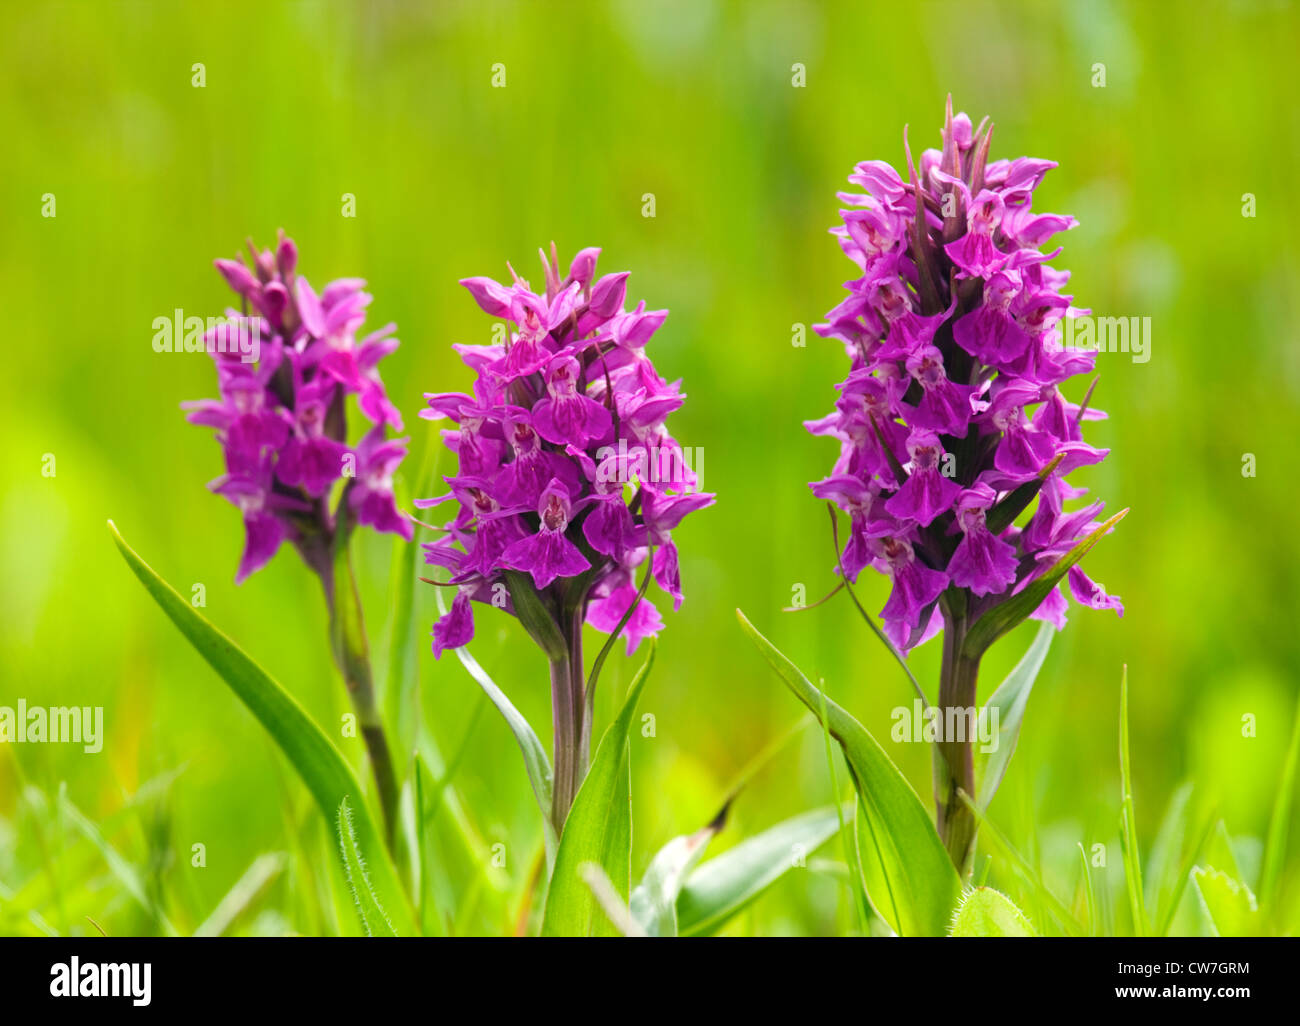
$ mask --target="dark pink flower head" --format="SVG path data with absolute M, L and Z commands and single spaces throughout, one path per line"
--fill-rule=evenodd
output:
M 240 298 L 240 311 L 233 310 L 205 337 L 216 364 L 221 398 L 182 403 L 190 422 L 216 429 L 228 472 L 209 486 L 243 512 L 247 539 L 236 580 L 241 581 L 268 562 L 284 540 L 292 541 L 315 568 L 321 557 L 320 547 L 333 537 L 344 502 L 352 515 L 347 525 L 360 524 L 411 539 L 411 523 L 396 511 L 391 480 L 406 451 L 405 440 L 386 439 L 386 425 L 400 431 L 402 420 L 388 398 L 376 365 L 397 347 L 392 324 L 356 342 L 370 299 L 360 278 L 339 279 L 318 292 L 297 272 L 298 256 L 294 242 L 281 232 L 275 250 L 258 251 L 249 243 L 251 269 L 239 260 L 216 260 L 216 268 Z M 359 411 L 373 426 L 354 449 L 348 443 L 346 396 L 355 394 Z M 331 510 L 331 493 L 340 480 L 345 487 Z
M 1032 210 L 1033 193 L 1054 162 L 1027 158 L 989 163 L 991 126 L 948 111 L 941 149 L 926 150 L 906 180 L 882 161 L 860 163 L 848 180 L 858 191 L 840 193 L 842 224 L 830 230 L 861 273 L 816 331 L 843 344 L 851 366 L 831 415 L 805 424 L 812 433 L 836 438 L 841 448 L 831 476 L 810 486 L 849 515 L 849 535 L 840 561 L 850 581 L 870 562 L 893 579 L 893 590 L 882 612 L 888 633 L 906 650 L 933 634 L 939 597 L 947 587 L 965 590 L 970 620 L 1019 591 L 1096 526 L 1091 516 L 1066 512 L 1065 503 L 1086 494 L 1064 480 L 1073 469 L 1100 462 L 1107 453 L 1082 441 L 1082 423 L 1105 415 L 1064 398 L 1067 379 L 1092 369 L 1095 353 L 1060 349 L 1061 318 L 1078 314 L 1064 290 L 1069 275 L 1046 264 L 1058 253 L 1041 251 L 1053 234 L 1075 226 L 1074 218 Z M 1069 589 L 1083 605 L 1122 611 L 1122 605 L 1076 567 L 1069 574 Z M 1035 616 L 1063 624 L 1065 599 L 1058 584 Z M 1037 496 L 1038 510 L 1023 530 L 1012 526 L 1015 515 Z
M 457 510 L 442 539 L 426 545 L 426 561 L 449 569 L 458 596 L 434 630 L 434 654 L 469 641 L 473 630 L 469 599 L 501 606 L 509 588 L 532 587 L 546 609 L 579 609 L 594 628 L 611 633 L 631 610 L 623 635 L 631 648 L 663 627 L 659 613 L 647 598 L 638 599 L 635 579 L 647 569 L 679 607 L 682 599 L 677 549 L 671 534 L 687 514 L 712 503 L 714 496 L 700 491 L 698 451 L 683 449 L 667 430 L 667 418 L 685 402 L 678 383 L 664 382 L 645 351 L 668 311 L 647 311 L 644 302 L 627 311 L 627 272 L 596 276 L 597 248 L 582 249 L 564 275 L 554 253 L 542 256 L 545 288 L 537 293 L 513 272 L 510 286 L 482 277 L 461 281 L 484 312 L 508 322 L 505 344 L 456 347 L 475 377 L 472 393 L 429 394 L 423 417 L 455 424 L 443 437 L 459 459 L 458 475 L 446 477 Z

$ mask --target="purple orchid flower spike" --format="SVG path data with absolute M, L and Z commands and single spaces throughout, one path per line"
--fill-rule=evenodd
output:
M 551 823 L 558 833 L 587 768 L 595 678 L 584 679 L 582 625 L 626 640 L 629 653 L 663 628 L 663 620 L 644 592 L 651 577 L 681 606 L 682 598 L 678 553 L 672 535 L 686 515 L 711 504 L 715 497 L 699 490 L 699 464 L 669 434 L 665 421 L 685 400 L 678 387 L 661 379 L 644 350 L 668 311 L 627 310 L 627 272 L 596 277 L 597 248 L 582 249 L 564 275 L 553 249 L 542 257 L 545 289 L 537 294 L 512 271 L 512 285 L 477 276 L 461 281 L 483 311 L 510 324 L 505 345 L 456 347 L 475 377 L 472 393 L 430 394 L 423 418 L 454 423 L 442 436 L 459 461 L 458 475 L 446 477 L 450 495 L 416 502 L 421 508 L 452 501 L 456 511 L 442 539 L 425 544 L 425 562 L 445 568 L 456 593 L 449 610 L 433 627 L 434 654 L 469 643 L 474 633 L 473 603 L 497 606 L 518 617 L 550 660 L 556 748 Z M 645 581 L 638 589 L 633 577 L 639 569 Z
M 215 429 L 227 471 L 209 486 L 241 510 L 247 538 L 236 576 L 237 584 L 268 563 L 285 541 L 291 542 L 322 583 L 330 616 L 334 658 L 343 674 L 365 738 L 391 838 L 397 799 L 394 771 L 375 702 L 367 649 L 347 548 L 352 529 L 362 525 L 411 541 L 414 527 L 396 508 L 392 479 L 406 452 L 406 440 L 387 438 L 387 428 L 401 429 L 401 416 L 389 400 L 376 365 L 398 345 L 392 324 L 356 342 L 371 299 L 360 278 L 339 279 L 318 292 L 297 272 L 298 256 L 294 243 L 281 232 L 275 250 L 258 251 L 249 243 L 251 268 L 236 260 L 216 260 L 216 268 L 240 299 L 240 311 L 232 311 L 204 337 L 216 365 L 221 398 L 182 403 L 190 422 Z M 373 425 L 355 446 L 348 443 L 347 396 L 357 396 L 357 409 Z
M 979 658 L 994 639 L 1029 617 L 1064 626 L 1067 603 L 1061 584 L 1086 608 L 1124 611 L 1121 603 L 1077 566 L 1078 557 L 1119 518 L 1097 524 L 1098 506 L 1071 513 L 1064 504 L 1086 493 L 1065 480 L 1074 469 L 1101 462 L 1107 453 L 1082 441 L 1082 422 L 1103 415 L 1063 397 L 1068 378 L 1093 369 L 1095 353 L 1061 350 L 1061 318 L 1079 314 L 1063 291 L 1069 275 L 1046 264 L 1059 253 L 1039 250 L 1055 232 L 1075 227 L 1074 218 L 1031 211 L 1034 191 L 1054 162 L 1030 159 L 987 162 L 992 126 L 952 114 L 950 100 L 940 148 L 922 153 L 917 172 L 909 149 L 907 180 L 881 161 L 859 164 L 848 180 L 858 191 L 840 193 L 842 224 L 830 230 L 861 273 L 815 331 L 844 345 L 850 366 L 831 415 L 805 424 L 811 433 L 836 439 L 841 450 L 830 477 L 811 484 L 814 493 L 849 515 L 848 537 L 836 568 L 850 585 L 868 564 L 891 577 L 893 587 L 881 612 L 885 633 L 904 654 L 942 629 L 945 633 L 940 705 L 973 708 Z M 974 818 L 956 792 L 975 794 L 970 742 L 941 741 L 945 773 L 935 784 L 940 832 L 957 867 L 967 866 L 975 839 Z M 1014 521 L 1037 497 L 1038 507 L 1022 529 Z
M 391 476 L 405 451 L 405 442 L 384 442 L 384 424 L 400 429 L 401 418 L 388 400 L 376 367 L 379 358 L 398 347 L 389 327 L 357 344 L 355 338 L 371 299 L 359 278 L 330 282 L 319 295 L 297 272 L 297 246 L 281 232 L 276 249 L 259 252 L 249 244 L 253 270 L 234 260 L 216 260 L 218 270 L 241 299 L 243 313 L 231 311 L 225 322 L 210 330 L 204 340 L 217 365 L 221 399 L 183 403 L 190 422 L 215 428 L 231 475 L 264 481 L 265 497 L 255 508 L 271 512 L 282 522 L 277 537 L 294 542 L 313 569 L 321 559 L 320 542 L 333 534 L 342 501 L 331 511 L 327 500 L 334 485 L 343 480 L 350 509 L 371 511 L 356 521 L 410 539 L 414 530 L 406 518 L 381 516 L 379 507 L 392 500 Z M 356 394 L 361 411 L 376 427 L 355 450 L 348 444 L 345 399 Z M 259 340 L 260 361 L 243 363 L 235 346 L 220 344 L 233 328 Z M 249 493 L 221 478 L 212 487 L 243 510 L 249 509 Z M 257 551 L 246 553 L 244 564 L 259 569 L 274 553 L 265 542 L 268 532 L 260 531 Z M 375 449 L 380 449 L 387 472 L 375 474 Z

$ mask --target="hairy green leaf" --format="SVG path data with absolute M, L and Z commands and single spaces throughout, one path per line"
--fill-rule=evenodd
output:
M 1027 917 L 1007 896 L 989 887 L 978 887 L 970 890 L 963 896 L 957 909 L 954 913 L 949 935 L 955 937 L 1031 937 L 1036 935 Z
M 1250 936 L 1259 934 L 1258 911 L 1255 897 L 1247 886 L 1226 873 L 1208 867 L 1196 866 L 1190 874 L 1204 912 L 1209 918 L 1217 936 Z
M 358 840 L 348 800 L 345 796 L 339 808 L 336 819 L 336 829 L 347 880 L 362 925 L 367 935 L 397 936 L 396 931 L 384 910 L 381 902 L 373 887 Z

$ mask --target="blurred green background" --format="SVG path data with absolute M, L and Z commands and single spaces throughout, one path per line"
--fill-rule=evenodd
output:
M 312 281 L 363 275 L 375 297 L 369 325 L 397 321 L 402 346 L 382 370 L 412 438 L 408 483 L 439 438 L 417 415 L 424 392 L 464 388 L 470 379 L 449 345 L 487 342 L 492 323 L 455 282 L 466 275 L 506 276 L 506 260 L 537 283 L 536 247 L 602 245 L 602 270 L 630 269 L 629 298 L 672 310 L 650 351 L 665 378 L 682 377 L 690 399 L 672 423 L 682 444 L 704 448 L 704 484 L 719 500 L 679 531 L 686 605 L 668 620 L 642 710 L 656 716 L 655 738 L 634 737 L 635 875 L 662 843 L 709 820 L 743 766 L 800 718 L 801 709 L 735 626 L 737 606 L 882 740 L 911 687 L 842 597 L 803 614 L 780 613 L 800 584 L 812 601 L 833 584 L 826 513 L 805 486 L 828 471 L 835 451 L 799 425 L 828 411 L 845 364 L 840 346 L 814 337 L 792 346 L 793 325 L 819 321 L 854 270 L 827 233 L 853 163 L 878 157 L 900 166 L 905 123 L 916 150 L 937 144 L 944 104 L 995 120 L 994 155 L 1057 159 L 1034 204 L 1081 220 L 1062 240 L 1077 303 L 1103 315 L 1152 317 L 1151 361 L 1102 354 L 1095 403 L 1112 415 L 1088 434 L 1113 455 L 1077 478 L 1128 519 L 1088 557 L 1088 571 L 1126 602 L 1124 618 L 1078 609 L 1051 649 L 993 817 L 1067 900 L 1079 885 L 1077 842 L 1109 846 L 1103 882 L 1120 908 L 1118 701 L 1121 665 L 1129 665 L 1136 807 L 1144 851 L 1181 782 L 1194 783 L 1194 806 L 1221 814 L 1248 881 L 1267 824 L 1297 698 L 1300 541 L 1292 528 L 1300 379 L 1297 321 L 1300 19 L 1291 3 L 827 3 L 602 0 L 582 3 L 33 3 L 8 9 L 0 50 L 0 121 L 5 127 L 0 279 L 10 338 L 0 390 L 0 703 L 103 705 L 107 740 L 98 756 L 69 745 L 0 745 L 0 930 L 89 932 L 88 914 L 110 934 L 159 931 L 158 906 L 182 933 L 195 927 L 263 851 L 302 851 L 237 926 L 244 931 L 352 929 L 313 912 L 312 852 L 328 863 L 328 839 L 308 796 L 267 736 L 134 581 L 111 544 L 106 518 L 181 592 L 205 584 L 208 616 L 290 688 L 360 767 L 360 743 L 336 736 L 347 700 L 328 655 L 323 601 L 290 548 L 238 589 L 232 581 L 243 539 L 237 511 L 204 489 L 222 468 L 211 432 L 185 425 L 178 402 L 216 394 L 209 358 L 151 350 L 155 316 L 220 314 L 229 296 L 211 261 L 286 228 Z M 454 657 L 434 662 L 426 636 L 437 607 L 423 588 L 414 633 L 426 719 L 445 756 L 466 745 L 455 786 L 485 844 L 504 844 L 503 894 L 522 886 L 540 841 L 538 817 L 513 738 Z M 717 849 L 832 797 L 822 738 L 807 730 L 743 791 Z M 818 869 L 790 874 L 730 928 L 757 934 L 832 934 L 852 926 L 846 889 Z M 545 663 L 513 621 L 481 611 L 473 651 L 540 730 L 549 719 Z M 372 643 L 383 679 L 393 547 L 368 531 L 358 555 Z M 508 930 L 502 903 L 475 896 L 463 865 L 441 883 L 466 933 Z M 77 806 L 138 875 L 142 903 L 59 810 Z M 1020 656 L 1033 631 L 1022 627 L 985 660 L 982 696 Z M 619 649 L 600 687 L 598 731 L 635 669 Z M 886 745 L 928 804 L 929 758 L 922 745 Z M 1287 903 L 1300 906 L 1300 847 L 1293 843 L 1283 887 Z M 938 643 L 914 653 L 917 676 L 934 687 Z M 863 577 L 863 602 L 878 611 L 888 584 Z M 206 844 L 207 868 L 190 868 L 192 844 Z M 1019 882 L 995 866 L 992 879 L 1019 896 Z M 1243 453 L 1256 454 L 1257 477 L 1242 477 Z M 355 195 L 356 218 L 341 217 L 343 193 Z M 1242 737 L 1242 715 L 1256 716 L 1257 737 Z

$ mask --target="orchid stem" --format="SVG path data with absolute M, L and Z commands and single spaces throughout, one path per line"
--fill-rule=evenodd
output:
M 329 615 L 331 650 L 335 663 L 343 677 L 369 758 L 383 815 L 386 840 L 391 850 L 394 842 L 398 792 L 392 759 L 376 698 L 360 601 L 350 555 L 345 545 L 333 561 L 314 564 L 322 583 Z
M 580 609 L 570 614 L 566 626 L 566 654 L 551 661 L 551 678 L 554 736 L 554 766 L 552 804 L 552 819 L 557 835 L 562 831 L 566 818 L 587 771 L 590 753 L 590 718 L 586 713 L 586 702 L 582 640 L 583 615 Z
M 967 710 L 975 709 L 979 662 L 961 654 L 966 632 L 965 616 L 956 613 L 945 604 L 944 643 L 937 711 L 941 717 L 939 749 L 942 765 L 936 764 L 935 794 L 938 832 L 960 876 L 965 877 L 970 867 L 975 845 L 977 823 L 973 812 L 960 794 L 975 795 L 973 739 L 971 730 L 954 731 L 950 726 L 969 721 Z

